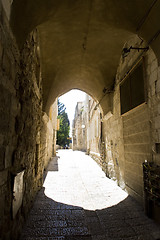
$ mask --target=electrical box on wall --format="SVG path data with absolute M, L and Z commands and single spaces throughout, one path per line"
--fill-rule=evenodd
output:
M 20 172 L 18 172 L 18 173 L 14 175 L 13 180 L 13 193 L 12 210 L 12 215 L 14 219 L 22 203 L 23 195 L 23 182 L 24 170 Z

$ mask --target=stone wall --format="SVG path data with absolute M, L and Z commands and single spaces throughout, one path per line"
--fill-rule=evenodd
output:
M 58 124 L 57 120 L 58 112 L 57 98 L 54 103 L 51 105 L 50 109 L 49 118 L 51 122 L 52 126 L 53 133 L 52 142 L 52 156 L 56 156 L 56 140 L 57 136 Z
M 103 136 L 105 152 L 105 159 L 103 163 L 103 169 L 105 169 L 105 172 L 108 177 L 118 182 L 116 183 L 123 188 L 124 188 L 124 156 L 123 135 L 123 126 L 122 119 L 120 116 L 120 99 L 119 86 L 116 86 L 114 95 L 113 100 L 113 111 L 112 113 L 110 112 L 104 117 L 102 125 L 103 129 Z
M 16 134 L 18 138 L 17 146 L 13 158 L 13 167 L 15 174 L 23 169 L 24 169 L 23 199 L 22 204 L 13 223 L 14 230 L 12 230 L 16 236 L 17 228 L 17 221 L 20 222 L 19 227 L 21 223 L 21 219 L 25 218 L 31 206 L 35 196 L 36 192 L 41 188 L 43 180 L 43 169 L 44 161 L 41 150 L 41 141 L 40 134 L 42 126 L 42 115 L 41 78 L 40 69 L 39 52 L 38 35 L 36 30 L 30 34 L 23 48 L 20 53 L 20 72 L 17 76 L 17 80 L 19 83 L 19 87 L 17 91 L 17 95 L 21 106 L 20 111 L 16 119 Z
M 101 122 L 100 115 L 101 113 L 99 107 L 96 107 L 97 103 L 95 102 L 93 98 L 89 97 L 89 102 L 88 113 L 89 117 L 88 118 L 88 122 L 87 126 L 88 128 L 87 135 L 87 139 L 89 146 L 89 150 L 88 152 L 91 157 L 99 164 L 102 165 L 101 152 Z
M 45 170 L 51 158 L 52 157 L 56 155 L 56 140 L 57 122 L 57 100 L 56 100 L 50 109 L 50 116 L 49 116 L 45 113 L 43 113 L 43 119 L 42 117 L 43 122 L 43 126 L 41 130 L 41 151 L 43 156 L 44 162 L 44 168 Z
M 41 188 L 43 180 L 44 161 L 43 144 L 41 132 L 45 125 L 42 118 L 43 114 L 42 109 L 42 93 L 41 82 L 40 59 L 40 54 L 38 36 L 37 30 L 35 30 L 29 35 L 27 40 L 20 52 L 9 27 L 8 20 L 0 2 L 0 87 L 1 94 L 0 95 L 0 150 L 1 157 L 0 160 L 0 239 L 18 239 L 18 237 L 27 214 L 31 207 L 36 193 Z M 13 192 L 18 178 L 19 190 L 22 186 L 22 192 L 17 191 Z M 18 199 L 20 200 L 18 205 Z
M 158 165 L 160 166 L 160 150 L 158 150 L 160 145 L 160 66 L 158 66 L 158 62 L 156 57 L 153 51 L 150 49 L 147 54 L 145 58 L 146 70 L 146 79 L 148 87 L 148 105 L 150 118 L 151 138 L 151 157 L 154 162 Z
M 112 113 L 105 116 L 103 122 L 103 133 L 105 141 L 106 159 L 106 174 L 111 178 L 117 181 L 120 186 L 125 189 L 139 201 L 143 203 L 144 196 L 143 181 L 143 172 L 142 163 L 146 161 L 154 161 L 158 164 L 160 164 L 160 155 L 158 151 L 160 139 L 159 131 L 160 127 L 159 107 L 160 97 L 159 98 L 160 90 L 160 84 L 159 69 L 157 61 L 152 49 L 147 50 L 149 51 L 139 51 L 132 50 L 125 59 L 121 57 L 118 69 L 117 70 L 116 81 L 113 99 L 113 109 Z M 142 56 L 144 59 L 144 81 L 146 98 L 144 104 L 141 105 L 133 109 L 122 115 L 121 116 L 120 89 L 120 83 L 125 76 L 139 60 Z M 146 43 L 137 37 L 133 37 L 126 43 L 125 47 L 136 46 L 145 47 Z
M 144 191 L 143 168 L 143 162 L 153 162 L 158 165 L 160 165 L 160 67 L 154 53 L 150 47 L 148 50 L 131 50 L 125 57 L 121 56 L 115 79 L 115 84 L 113 93 L 107 93 L 107 95 L 113 96 L 112 110 L 100 119 L 100 110 L 98 110 L 96 102 L 92 98 L 88 99 L 88 104 L 85 111 L 87 112 L 88 116 L 85 121 L 86 128 L 87 150 L 94 160 L 98 162 L 107 176 L 117 182 L 119 186 L 127 191 L 139 201 L 143 206 L 144 202 Z M 139 71 L 138 74 L 132 83 L 135 88 L 135 94 L 138 90 L 137 85 L 134 85 L 139 77 L 144 80 L 144 83 L 141 90 L 143 97 L 143 101 L 132 107 L 124 113 L 121 113 L 121 108 L 122 104 L 120 92 L 121 87 L 129 75 L 131 75 L 137 67 L 139 63 L 143 63 L 143 77 Z M 137 36 L 132 36 L 124 47 L 129 48 L 130 46 L 143 48 L 147 47 L 147 43 Z M 97 121 L 101 129 L 98 134 L 96 134 L 97 130 Z M 124 100 L 127 105 L 127 101 L 130 96 Z M 128 92 L 125 93 L 127 96 Z
M 0 60 L 0 122 L 0 172 L 0 239 L 11 239 L 11 231 L 13 231 L 12 208 L 13 195 L 12 188 L 12 173 L 15 169 L 14 164 L 14 152 L 17 146 L 18 142 L 18 136 L 16 136 L 16 130 L 15 126 L 17 117 L 21 111 L 21 107 L 17 93 L 19 88 L 19 81 L 18 74 L 20 74 L 19 65 L 20 67 L 19 54 L 14 39 L 9 29 L 8 21 L 6 17 L 5 13 L 0 2 Z
M 149 116 L 147 106 L 146 104 L 143 105 L 139 107 L 139 108 L 132 111 L 128 114 L 124 116 L 123 117 L 123 126 L 124 146 L 125 168 L 125 181 L 126 187 L 129 193 L 138 195 L 135 197 L 139 197 L 139 196 L 143 197 L 143 169 L 142 165 L 146 160 L 149 161 L 151 160 L 150 155 L 151 150 L 150 143 L 150 127 Z
M 86 117 L 84 107 L 84 102 L 78 102 L 76 106 L 75 113 L 72 130 L 73 131 L 72 136 L 73 136 L 72 145 L 73 150 L 87 151 L 86 150 L 86 129 L 85 131 Z

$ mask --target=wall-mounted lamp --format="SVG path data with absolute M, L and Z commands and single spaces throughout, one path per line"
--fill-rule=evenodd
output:
M 145 47 L 146 48 L 136 47 L 132 47 L 132 46 L 128 48 L 123 48 L 122 53 L 122 57 L 124 58 L 128 55 L 131 50 L 137 50 L 139 52 L 141 50 L 145 51 L 149 50 L 149 46 Z

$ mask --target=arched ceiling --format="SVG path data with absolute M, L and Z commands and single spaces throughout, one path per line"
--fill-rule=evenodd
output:
M 138 34 L 150 44 L 158 55 L 160 55 L 159 37 L 158 32 L 160 29 L 160 0 L 65 0 L 14 0 L 12 7 L 11 18 L 11 25 L 19 46 L 22 46 L 29 32 L 30 32 L 37 26 L 39 32 L 41 53 L 42 72 L 44 99 L 44 106 L 47 112 L 50 105 L 56 97 L 73 88 L 77 88 L 83 90 L 95 98 L 99 101 L 103 97 L 103 88 L 111 89 L 114 83 L 116 71 L 124 43 L 134 34 Z

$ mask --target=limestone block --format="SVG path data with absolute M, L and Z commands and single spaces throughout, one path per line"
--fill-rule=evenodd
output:
M 135 161 L 134 163 L 128 162 L 126 161 L 125 165 L 126 169 L 127 169 L 132 172 L 135 173 L 135 171 L 137 176 L 142 176 L 143 174 L 143 170 L 141 166 L 137 164 L 136 163 Z
M 144 143 L 149 143 L 150 141 L 150 135 L 149 131 L 145 132 L 139 132 L 136 134 L 129 136 L 124 137 L 124 144 L 130 144 L 141 143 L 139 144 Z
M 159 116 L 155 118 L 155 127 L 156 129 L 160 129 L 160 116 Z
M 156 129 L 157 130 L 153 130 L 152 135 L 152 141 L 154 142 L 158 142 L 159 137 L 158 134 L 158 130 Z
M 123 125 L 125 129 L 128 128 L 132 128 L 130 127 L 135 128 L 135 126 L 133 125 L 140 124 L 142 122 L 146 121 L 144 120 L 148 118 L 148 114 L 146 110 L 146 112 L 142 112 L 142 113 L 137 115 L 136 117 L 136 115 L 132 118 L 128 119 L 128 120 L 123 122 Z M 143 129 L 143 126 L 142 127 Z
M 151 72 L 152 72 L 158 68 L 158 63 L 157 59 L 154 59 L 151 65 Z
M 8 168 L 12 166 L 12 159 L 13 149 L 15 149 L 11 146 L 7 146 L 6 148 L 5 155 L 5 168 Z
M 0 170 L 3 170 L 4 169 L 4 165 L 5 153 L 5 149 L 2 145 L 2 147 L 0 147 Z
M 10 17 L 11 3 L 12 5 L 13 0 L 2 0 L 2 2 L 4 9 L 6 13 L 7 18 L 9 19 Z
M 16 97 L 14 96 L 12 96 L 11 101 L 11 110 L 13 115 L 15 116 L 19 113 L 20 109 L 20 105 Z
M 6 134 L 8 132 L 9 122 L 9 114 L 5 113 L 7 114 L 3 113 L 5 114 L 1 115 L 0 120 L 0 127 L 1 125 L 0 132 L 2 134 Z
M 0 134 L 0 146 L 3 145 L 4 141 L 4 135 L 2 134 Z
M 2 60 L 3 49 L 1 41 L 0 42 L 0 63 Z
M 154 52 L 151 50 L 149 50 L 148 55 L 148 63 L 151 64 L 155 59 L 156 58 Z
M 151 96 L 154 96 L 156 92 L 156 86 L 154 82 L 151 86 Z
M 7 182 L 8 172 L 9 171 L 4 170 L 6 171 L 0 171 L 0 186 L 1 186 Z
M 22 120 L 18 117 L 16 117 L 15 122 L 15 129 L 16 133 L 21 135 L 23 131 L 24 127 L 24 122 L 19 120 Z
M 0 97 L 0 103 L 4 103 L 0 105 L 0 108 L 4 110 L 5 112 L 9 111 L 9 108 L 6 108 L 6 106 L 10 106 L 10 102 L 11 96 L 9 95 L 11 95 L 9 91 L 1 84 L 0 85 L 0 94 L 1 92 Z M 2 78 L 1 80 L 3 81 L 4 84 L 5 79 Z
M 147 77 L 148 76 L 150 76 L 151 72 L 151 65 L 148 65 L 146 68 Z
M 141 165 L 142 165 L 143 161 L 144 163 L 146 159 L 148 162 L 150 159 L 150 154 L 146 152 L 146 153 L 143 154 L 139 153 L 141 154 L 133 153 L 125 153 L 125 161 L 130 162 L 134 164 L 136 160 L 136 164 Z
M 157 106 L 158 112 L 159 116 L 160 114 L 160 101 Z
M 132 188 L 130 189 L 135 189 L 133 190 L 141 196 L 143 196 L 143 188 L 142 185 L 143 187 L 143 182 L 141 180 L 137 181 L 135 181 L 139 179 L 136 177 L 133 179 L 130 178 L 131 173 L 130 171 L 126 177 L 126 180 L 128 187 Z
M 131 145 L 126 145 L 124 146 L 125 152 L 132 153 L 144 153 L 149 152 L 150 148 L 150 145 L 148 144 L 129 144 Z
M 156 68 L 153 72 L 152 71 L 149 77 L 149 84 L 152 85 L 153 85 L 155 81 L 157 81 L 158 76 L 158 72 Z
M 3 69 L 9 77 L 10 73 L 11 65 L 10 60 L 6 51 L 5 53 L 4 51 L 2 63 Z
M 2 216 L 4 215 L 5 201 L 5 197 L 6 196 L 2 195 L 0 197 L 0 207 L 1 205 L 0 210 L 0 219 L 1 217 Z
M 12 63 L 10 71 L 11 76 L 11 80 L 12 80 L 14 84 L 15 82 L 16 75 L 17 71 L 16 73 L 17 70 L 14 63 Z
M 160 129 L 158 129 L 158 137 L 159 137 L 158 141 L 160 142 Z
M 139 108 L 132 109 L 132 111 L 128 113 L 128 114 L 123 116 L 123 121 L 128 121 L 126 120 L 131 119 L 135 117 L 138 118 L 136 117 L 145 112 L 146 112 L 147 108 L 147 105 L 144 104 L 138 107 Z
M 158 79 L 158 81 L 156 83 L 156 93 L 160 93 L 160 79 Z
M 158 68 L 158 80 L 160 80 L 160 65 Z

